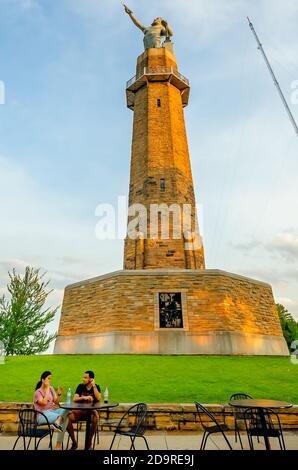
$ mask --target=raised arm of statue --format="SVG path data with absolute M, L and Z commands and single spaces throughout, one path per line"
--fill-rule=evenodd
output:
M 146 28 L 145 27 L 145 26 L 140 23 L 134 16 L 132 11 L 124 4 L 123 4 L 125 11 L 130 17 L 133 22 L 140 30 L 144 32 Z

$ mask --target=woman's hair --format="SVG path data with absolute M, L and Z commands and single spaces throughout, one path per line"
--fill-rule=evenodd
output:
M 53 375 L 52 374 L 50 371 L 46 371 L 41 374 L 41 378 L 39 382 L 37 384 L 35 390 L 39 389 L 40 388 L 42 384 L 42 380 L 46 379 L 49 375 Z

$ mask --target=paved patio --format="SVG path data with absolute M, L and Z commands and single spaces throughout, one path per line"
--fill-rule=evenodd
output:
M 202 434 L 194 432 L 164 432 L 153 431 L 145 433 L 147 438 L 150 450 L 198 450 L 201 442 Z M 219 435 L 212 435 L 208 440 L 206 450 L 226 450 L 227 446 L 223 438 Z M 284 436 L 287 450 L 298 450 L 298 431 L 293 432 L 285 431 Z M 0 434 L 0 450 L 12 450 L 16 438 L 16 434 Z M 96 450 L 108 450 L 113 436 L 112 432 L 100 432 L 100 443 L 96 446 Z M 128 450 L 130 446 L 130 440 L 126 437 L 117 437 L 113 447 L 114 450 Z M 239 442 L 235 443 L 234 434 L 228 432 L 227 436 L 234 450 L 241 450 Z M 45 438 L 39 446 L 40 450 L 48 450 L 49 439 Z M 272 450 L 279 450 L 279 446 L 278 439 L 270 439 L 271 446 Z M 146 449 L 145 445 L 142 439 L 137 439 L 136 444 L 136 450 Z M 256 450 L 265 450 L 264 442 L 263 438 L 258 445 L 256 438 L 254 441 Z M 79 449 L 83 449 L 84 443 L 84 433 L 79 432 Z M 242 441 L 245 449 L 249 449 L 247 438 L 244 432 L 242 436 Z M 20 438 L 17 449 L 22 449 L 22 443 Z M 67 443 L 67 434 L 64 442 Z

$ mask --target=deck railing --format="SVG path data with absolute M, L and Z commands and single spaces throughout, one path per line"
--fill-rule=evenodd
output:
M 182 81 L 188 86 L 189 86 L 189 80 L 184 76 L 177 71 L 174 67 L 161 66 L 158 66 L 154 67 L 145 67 L 136 75 L 129 80 L 126 85 L 126 88 L 128 88 L 134 83 L 144 76 L 163 75 L 173 75 L 180 79 Z

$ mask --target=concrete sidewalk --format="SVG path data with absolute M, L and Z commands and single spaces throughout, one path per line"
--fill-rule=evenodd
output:
M 202 437 L 202 433 L 188 432 L 169 432 L 147 431 L 146 436 L 150 450 L 199 450 Z M 214 435 L 209 437 L 206 448 L 208 450 L 229 450 L 223 437 L 219 435 Z M 287 450 L 298 450 L 298 432 L 288 432 L 284 432 L 284 437 Z M 16 438 L 16 434 L 0 434 L 0 450 L 12 450 Z M 100 441 L 95 448 L 97 450 L 109 450 L 113 434 L 110 432 L 100 432 Z M 130 446 L 130 439 L 127 437 L 117 437 L 114 443 L 113 450 L 128 450 Z M 234 433 L 227 433 L 227 436 L 234 450 L 241 450 L 239 442 L 235 443 Z M 138 438 L 135 444 L 137 450 L 147 449 L 142 438 Z M 255 450 L 265 450 L 264 440 L 261 437 L 259 445 L 254 437 Z M 40 444 L 39 450 L 48 450 L 49 440 L 47 436 Z M 270 440 L 272 450 L 280 450 L 278 439 L 271 439 Z M 79 450 L 82 450 L 84 446 L 84 433 L 79 432 Z M 241 434 L 244 449 L 249 449 L 247 437 L 245 433 Z M 17 450 L 22 450 L 22 440 L 20 439 L 17 446 Z M 66 434 L 64 442 L 66 445 L 67 439 Z M 56 440 L 54 435 L 54 446 Z M 30 448 L 33 449 L 33 443 Z

